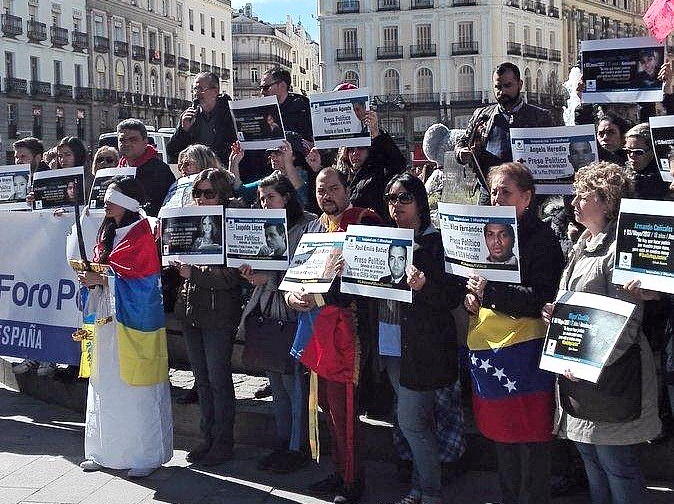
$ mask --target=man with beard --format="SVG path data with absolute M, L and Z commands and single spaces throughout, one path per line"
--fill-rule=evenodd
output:
M 406 271 L 407 263 L 407 248 L 402 245 L 390 244 L 388 251 L 388 262 L 390 274 L 379 279 L 378 282 L 383 284 L 387 284 L 396 289 L 411 290 L 407 282 L 407 275 Z
M 517 258 L 514 256 L 515 234 L 513 227 L 509 224 L 489 223 L 484 226 L 484 233 L 485 241 L 488 252 L 486 259 L 488 263 L 494 263 L 514 266 L 517 267 Z
M 518 67 L 511 62 L 503 62 L 495 70 L 492 77 L 494 93 L 497 103 L 477 109 L 473 114 L 463 135 L 457 142 L 455 149 L 457 161 L 462 164 L 472 163 L 473 154 L 485 179 L 490 168 L 513 160 L 510 142 L 510 128 L 553 127 L 550 111 L 525 103 L 520 94 L 523 84 Z M 488 204 L 488 192 L 486 187 L 481 187 L 480 204 Z

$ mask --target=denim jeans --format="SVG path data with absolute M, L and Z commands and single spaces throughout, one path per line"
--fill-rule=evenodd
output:
M 640 465 L 638 445 L 596 445 L 576 442 L 575 444 L 583 460 L 588 478 L 591 500 L 592 504 L 626 504 L 642 502 L 644 493 L 644 480 Z
M 298 451 L 306 444 L 308 415 L 307 410 L 308 390 L 303 366 L 298 362 L 294 366 L 294 374 L 286 374 L 267 372 L 273 395 L 273 404 L 279 449 Z
M 188 355 L 195 379 L 195 386 L 198 395 L 201 414 L 200 428 L 205 441 L 212 446 L 217 445 L 225 450 L 231 450 L 233 446 L 233 433 L 235 410 L 235 400 L 232 376 L 231 362 L 233 343 L 233 328 L 223 329 L 202 329 L 183 324 L 183 334 Z
M 436 436 L 434 408 L 435 404 L 435 390 L 423 391 L 415 391 L 400 385 L 400 358 L 394 357 L 383 357 L 384 364 L 397 397 L 397 418 L 399 426 L 409 445 L 413 456 L 413 471 L 410 495 L 423 499 L 424 503 L 435 504 L 441 502 L 442 496 L 441 469 L 439 457 L 439 449 Z

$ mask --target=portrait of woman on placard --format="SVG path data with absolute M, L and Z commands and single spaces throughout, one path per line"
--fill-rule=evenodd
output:
M 204 251 L 205 250 L 218 250 L 221 248 L 220 229 L 214 216 L 203 216 L 200 221 L 201 235 L 195 241 L 193 246 L 194 250 Z

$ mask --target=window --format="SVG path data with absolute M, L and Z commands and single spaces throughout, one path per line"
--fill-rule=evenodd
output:
M 85 121 L 86 113 L 84 109 L 77 109 L 76 114 L 77 136 L 81 141 L 86 141 L 86 125 Z
M 531 86 L 532 82 L 531 75 L 529 68 L 526 68 L 524 74 L 524 90 L 527 91 L 531 91 Z
M 58 85 L 62 84 L 62 62 L 58 60 L 54 60 L 54 84 Z
M 150 72 L 150 93 L 152 96 L 156 96 L 159 94 L 158 85 L 158 78 L 156 73 L 154 69 Z
M 30 68 L 31 80 L 34 81 L 38 81 L 40 80 L 39 63 L 39 58 L 31 55 L 30 60 Z
M 539 28 L 537 28 L 535 33 L 536 45 L 537 47 L 541 47 L 543 46 L 542 37 L 542 30 Z
M 556 36 L 555 32 L 551 31 L 549 35 L 549 48 L 552 50 L 556 49 Z
M 15 73 L 15 69 L 14 52 L 5 51 L 5 74 L 7 78 L 14 78 Z
M 170 72 L 167 72 L 165 76 L 165 83 L 164 81 L 165 88 L 165 96 L 170 97 L 174 96 L 173 95 L 173 78 Z
M 523 29 L 523 43 L 526 45 L 530 45 L 530 28 L 529 26 L 525 26 Z
M 5 14 L 13 14 L 13 0 L 3 0 L 3 8 L 2 12 Z
M 238 67 L 237 69 L 236 67 L 232 69 L 232 78 L 234 83 L 237 83 L 238 81 Z
M 353 28 L 343 30 L 343 46 L 346 51 L 354 51 L 358 47 L 357 38 L 357 29 Z
M 541 69 L 538 69 L 535 82 L 535 92 L 540 94 L 543 90 L 543 84 L 544 80 L 543 73 Z
M 170 5 L 168 0 L 161 0 L 161 14 L 164 16 L 168 16 L 170 11 Z
M 194 31 L 194 17 L 193 10 L 191 9 L 188 10 L 189 27 L 190 31 Z
M 60 27 L 61 25 L 61 17 L 60 6 L 58 10 L 55 8 L 58 7 L 54 4 L 52 4 L 52 10 L 51 14 L 52 18 L 52 25 L 55 26 Z
M 397 71 L 393 69 L 388 69 L 384 75 L 384 90 L 385 94 L 399 94 L 399 75 Z
M 294 88 L 297 88 L 298 86 L 298 79 L 296 74 L 293 74 L 292 77 L 292 84 Z
M 124 42 L 126 38 L 125 36 L 124 29 L 120 21 L 115 21 L 114 28 L 114 33 L 115 41 L 117 41 Z
M 56 107 L 56 138 L 60 139 L 66 136 L 65 133 L 64 108 L 60 107 Z
M 182 26 L 183 22 L 183 12 L 184 8 L 182 2 L 178 2 L 176 5 L 176 18 L 179 26 Z
M 39 139 L 42 138 L 42 107 L 33 105 L 33 117 L 32 136 Z
M 225 39 L 225 23 L 226 22 L 222 21 L 220 23 L 220 28 L 221 40 L 224 41 Z
M 165 54 L 173 54 L 172 42 L 170 36 L 164 36 L 164 50 Z
M 196 55 L 195 47 L 193 44 L 190 44 L 190 60 L 195 60 L 195 53 Z
M 200 33 L 203 35 L 205 35 L 205 17 L 203 13 L 201 13 L 199 14 L 200 22 Z
M 103 20 L 102 16 L 98 15 L 94 16 L 94 35 L 99 36 L 104 36 L 104 29 Z
M 117 91 L 126 91 L 126 84 L 125 67 L 123 62 L 118 60 L 116 64 L 115 71 L 115 83 Z
M 82 65 L 80 64 L 75 64 L 74 67 L 75 86 L 78 87 L 82 87 Z
M 138 66 L 135 66 L 133 72 L 133 80 L 134 92 L 138 93 L 142 93 L 143 83 L 142 69 Z
M 132 44 L 138 46 L 142 45 L 141 44 L 141 37 L 139 29 L 140 28 L 134 27 L 132 29 Z
M 155 0 L 147 0 L 148 7 L 148 11 L 152 12 L 153 11 L 155 10 Z
M 473 41 L 473 22 L 459 22 L 457 27 L 458 29 L 458 40 L 459 44 L 469 46 Z
M 359 77 L 357 73 L 353 71 L 346 71 L 344 75 L 344 82 L 347 82 L 359 87 Z
M 38 7 L 35 3 L 34 5 L 29 5 L 28 8 L 28 16 L 30 20 L 36 20 L 38 16 Z
M 260 81 L 259 72 L 258 68 L 251 68 L 250 73 L 250 77 L 252 82 L 256 83 Z
M 18 126 L 17 117 L 18 119 L 18 113 L 17 104 L 13 103 L 7 103 L 7 111 L 8 133 L 8 138 L 17 138 Z
M 157 50 L 157 34 L 154 32 L 150 31 L 149 33 L 148 31 L 148 42 L 149 48 L 152 52 Z
M 100 89 L 106 89 L 106 72 L 107 74 L 106 64 L 104 58 L 99 56 L 96 60 L 95 68 L 96 74 L 96 80 L 95 85 Z
M 297 54 L 295 50 L 294 49 L 291 53 L 292 64 L 293 63 L 297 63 Z
M 383 28 L 383 43 L 384 47 L 391 49 L 396 49 L 398 45 L 398 31 L 397 26 L 388 26 Z
M 215 38 L 216 34 L 215 24 L 215 20 L 212 16 L 210 19 L 211 33 L 211 37 L 214 38 Z
M 474 69 L 466 64 L 459 69 L 458 76 L 457 88 L 460 93 L 472 93 L 474 90 Z
M 217 66 L 217 51 L 213 50 L 211 52 L 211 62 L 212 66 Z
M 421 24 L 416 26 L 416 42 L 418 46 L 423 46 L 427 47 L 432 43 L 431 30 L 431 24 Z
M 508 42 L 510 42 L 514 43 L 516 40 L 516 32 L 515 23 L 508 23 Z
M 428 68 L 420 68 L 417 74 L 417 92 L 420 94 L 433 94 L 433 75 L 432 71 Z

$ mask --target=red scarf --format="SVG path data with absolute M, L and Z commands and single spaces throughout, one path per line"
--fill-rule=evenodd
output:
M 158 153 L 157 149 L 153 145 L 149 144 L 146 147 L 145 152 L 138 158 L 132 160 L 124 156 L 121 157 L 119 161 L 119 167 L 139 167 L 143 165 L 149 161 L 157 157 Z

